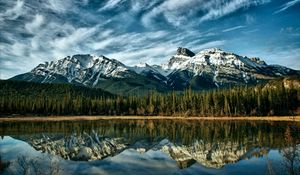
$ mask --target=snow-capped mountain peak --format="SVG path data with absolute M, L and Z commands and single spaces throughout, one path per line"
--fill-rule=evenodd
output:
M 196 66 L 201 66 L 218 67 L 222 66 L 229 67 L 235 67 L 239 69 L 241 69 L 245 67 L 254 68 L 267 66 L 267 64 L 263 61 L 262 61 L 258 58 L 250 58 L 237 55 L 233 53 L 223 51 L 223 50 L 216 48 L 209 48 L 211 49 L 206 49 L 201 51 L 192 57 L 191 54 L 188 56 L 185 54 L 178 54 L 178 52 L 165 64 L 162 65 L 162 68 L 166 70 L 178 70 L 182 69 L 184 70 L 188 69 L 192 69 Z M 182 48 L 178 49 L 180 53 L 182 52 Z M 195 70 L 194 72 L 195 74 L 199 71 Z
M 189 87 L 196 90 L 221 87 L 242 84 L 253 84 L 278 77 L 290 75 L 299 75 L 299 71 L 294 70 L 281 66 L 269 65 L 257 57 L 251 58 L 224 51 L 217 48 L 204 49 L 196 54 L 186 48 L 179 47 L 174 55 L 165 63 L 161 65 L 149 65 L 146 63 L 141 63 L 135 66 L 130 67 L 125 65 L 119 61 L 114 59 L 110 59 L 102 55 L 98 56 L 87 54 L 80 54 L 66 57 L 56 61 L 46 62 L 37 66 L 30 72 L 15 76 L 11 79 L 31 81 L 46 83 L 71 83 L 78 84 L 90 87 L 100 87 L 104 89 L 113 89 L 112 93 L 117 89 L 124 87 L 128 91 L 135 88 L 140 89 L 146 87 L 151 89 L 153 88 L 179 90 L 183 90 Z
M 57 76 L 66 78 L 68 82 L 73 82 L 84 83 L 92 79 L 96 81 L 92 84 L 97 84 L 99 78 L 105 78 L 114 77 L 119 78 L 126 77 L 126 71 L 130 70 L 122 63 L 116 60 L 108 58 L 102 55 L 98 56 L 87 54 L 77 54 L 79 55 L 68 56 L 62 59 L 55 61 L 51 61 L 50 63 L 46 62 L 35 67 L 31 72 L 35 75 L 44 76 L 44 80 L 41 82 L 51 82 L 57 79 Z
M 202 79 L 205 83 L 211 82 L 211 86 L 218 87 L 231 84 L 250 83 L 257 83 L 261 79 L 269 79 L 276 76 L 290 75 L 297 72 L 286 67 L 280 66 L 279 67 L 268 65 L 263 61 L 256 57 L 250 58 L 221 50 L 222 49 L 214 48 L 205 49 L 201 51 L 193 56 L 193 54 L 184 54 L 185 52 L 192 53 L 193 52 L 183 48 L 178 48 L 177 53 L 166 63 L 161 65 L 162 72 L 169 73 L 165 76 L 167 76 L 169 83 L 174 87 L 184 87 L 188 86 L 190 81 L 194 81 L 194 77 L 199 77 L 195 79 Z

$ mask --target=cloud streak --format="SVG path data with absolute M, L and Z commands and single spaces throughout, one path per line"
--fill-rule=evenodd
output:
M 99 11 L 108 10 L 113 8 L 120 4 L 123 0 L 110 0 L 103 6 L 105 7 L 101 7 L 99 10 Z
M 282 12 L 295 5 L 300 2 L 300 0 L 293 0 L 291 1 L 290 1 L 282 5 L 279 10 L 275 11 L 274 14 L 276 14 Z
M 222 32 L 229 32 L 243 28 L 247 27 L 246 26 L 242 26 L 241 25 L 237 26 L 229 28 L 222 30 Z
M 217 19 L 234 12 L 238 10 L 243 8 L 246 9 L 252 6 L 256 6 L 270 2 L 269 0 L 256 0 L 252 1 L 244 0 L 232 0 L 234 1 L 226 2 L 225 3 L 222 1 L 212 1 L 216 3 L 212 3 L 206 6 L 206 9 L 204 9 L 208 12 L 205 15 L 200 18 L 200 21 L 205 21 L 215 19 Z

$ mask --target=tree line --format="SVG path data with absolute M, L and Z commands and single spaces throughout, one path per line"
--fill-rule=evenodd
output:
M 0 115 L 7 115 L 15 114 L 26 115 L 106 115 L 127 115 L 150 116 L 162 115 L 163 116 L 203 116 L 207 117 L 218 116 L 253 116 L 294 115 L 294 111 L 299 107 L 300 97 L 299 89 L 291 87 L 285 87 L 282 81 L 272 85 L 259 85 L 251 87 L 236 87 L 228 89 L 218 89 L 206 91 L 193 91 L 189 88 L 183 92 L 179 92 L 159 93 L 155 91 L 149 91 L 148 95 L 144 96 L 135 95 L 125 96 L 117 96 L 98 89 L 93 89 L 71 85 L 61 84 L 42 84 L 27 82 L 5 81 L 0 81 Z

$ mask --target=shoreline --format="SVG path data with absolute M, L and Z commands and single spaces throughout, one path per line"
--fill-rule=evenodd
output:
M 220 121 L 289 121 L 300 122 L 300 116 L 262 116 L 260 117 L 256 116 L 250 117 L 252 116 L 246 117 L 189 117 L 167 116 L 31 116 L 33 117 L 27 116 L 21 116 L 15 117 L 9 116 L 11 117 L 0 117 L 0 123 L 3 122 L 37 122 L 58 121 L 87 121 L 108 120 L 199 120 Z

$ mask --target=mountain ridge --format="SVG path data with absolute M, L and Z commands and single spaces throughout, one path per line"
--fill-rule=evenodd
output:
M 150 65 L 145 63 L 134 66 L 128 66 L 117 60 L 108 58 L 102 55 L 98 56 L 87 54 L 78 54 L 60 59 L 56 61 L 47 62 L 40 64 L 29 72 L 10 78 L 13 80 L 20 80 L 37 82 L 42 83 L 71 83 L 91 87 L 102 88 L 112 93 L 122 94 L 129 92 L 145 92 L 149 90 L 156 90 L 162 92 L 172 90 L 180 91 L 190 87 L 195 90 L 200 90 L 232 86 L 244 84 L 255 84 L 279 77 L 294 75 L 300 75 L 298 71 L 283 66 L 275 65 L 269 65 L 264 61 L 256 57 L 250 58 L 246 56 L 242 56 L 215 48 L 205 49 L 196 54 L 186 48 L 179 47 L 176 53 L 165 63 L 161 65 Z

